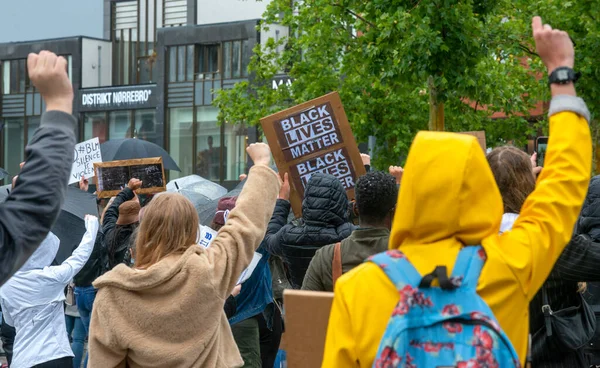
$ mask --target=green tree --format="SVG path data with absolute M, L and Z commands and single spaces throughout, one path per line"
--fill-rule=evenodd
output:
M 423 129 L 460 131 L 485 129 L 490 143 L 518 140 L 521 144 L 536 128 L 526 120 L 527 111 L 543 96 L 543 84 L 536 80 L 534 72 L 542 66 L 526 45 L 530 43 L 530 31 L 520 14 L 510 15 L 516 12 L 510 0 L 485 1 L 457 0 L 307 0 L 300 2 L 285 0 L 271 0 L 260 28 L 267 31 L 270 24 L 280 24 L 290 28 L 290 36 L 277 40 L 269 39 L 262 46 L 257 46 L 249 67 L 253 79 L 237 84 L 232 90 L 220 91 L 215 103 L 220 109 L 219 121 L 224 122 L 243 122 L 257 126 L 260 118 L 285 108 L 335 90 L 339 92 L 354 133 L 358 141 L 365 141 L 369 135 L 378 139 L 374 165 L 380 167 L 401 162 L 416 132 Z M 292 86 L 273 90 L 271 86 L 272 77 L 285 72 L 294 80 Z M 504 111 L 509 116 L 502 120 L 493 120 L 488 117 L 496 111 Z

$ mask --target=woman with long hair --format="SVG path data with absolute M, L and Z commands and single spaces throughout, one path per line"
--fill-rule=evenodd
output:
M 543 306 L 548 304 L 553 312 L 582 304 L 581 293 L 585 288 L 585 284 L 580 281 L 600 281 L 600 269 L 596 266 L 600 261 L 600 243 L 594 243 L 584 234 L 579 234 L 575 232 L 571 241 L 559 258 L 549 276 L 530 304 L 530 332 L 532 336 L 531 352 L 532 368 L 547 367 L 583 367 L 587 368 L 589 364 L 585 355 L 583 349 L 566 352 L 560 350 L 546 338 L 546 330 Z M 509 231 L 516 220 L 526 199 L 535 188 L 534 161 L 526 153 L 513 146 L 503 146 L 493 150 L 486 156 L 503 199 L 504 211 L 500 232 Z M 547 303 L 544 302 L 544 290 L 547 296 Z
M 145 210 L 136 240 L 135 262 L 133 268 L 119 265 L 95 281 L 98 291 L 93 310 L 89 341 L 91 366 L 130 367 L 160 366 L 177 367 L 239 367 L 243 364 L 222 306 L 262 240 L 279 191 L 279 181 L 276 173 L 269 168 L 270 151 L 267 145 L 259 143 L 248 147 L 247 151 L 254 164 L 234 209 L 229 214 L 227 224 L 223 226 L 208 248 L 198 245 L 198 215 L 192 203 L 181 194 L 167 193 L 155 197 Z

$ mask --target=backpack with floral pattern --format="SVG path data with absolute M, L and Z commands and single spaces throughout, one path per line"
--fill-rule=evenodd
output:
M 368 261 L 373 262 L 381 268 L 396 286 L 400 294 L 400 300 L 393 312 L 379 347 L 373 367 L 380 368 L 402 367 L 407 368 L 489 368 L 520 367 L 519 359 L 510 341 L 501 329 L 490 308 L 476 292 L 477 283 L 486 258 L 485 252 L 481 246 L 468 246 L 460 250 L 450 279 L 445 266 L 437 266 L 433 272 L 422 277 L 403 253 L 398 250 L 393 250 L 373 256 Z M 434 279 L 438 280 L 440 287 L 431 286 Z

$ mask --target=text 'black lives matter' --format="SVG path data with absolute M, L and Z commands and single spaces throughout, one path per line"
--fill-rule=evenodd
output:
M 354 188 L 355 184 L 354 179 L 355 175 L 349 155 L 345 148 L 341 148 L 333 151 L 327 152 L 317 157 L 297 164 L 291 167 L 295 175 L 291 177 L 297 177 L 300 181 L 295 183 L 296 189 L 304 189 L 311 177 L 315 173 L 324 173 L 332 175 L 338 178 L 346 190 Z
M 274 124 L 280 146 L 285 158 L 289 161 L 301 158 L 307 156 L 316 152 L 325 150 L 343 142 L 339 127 L 332 110 L 331 104 L 328 102 L 325 104 L 313 107 L 307 110 L 285 118 Z

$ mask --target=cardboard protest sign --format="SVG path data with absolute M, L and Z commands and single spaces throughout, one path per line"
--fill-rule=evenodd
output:
M 486 140 L 485 131 L 473 131 L 469 132 L 460 132 L 460 134 L 472 135 L 473 136 L 477 138 L 479 143 L 484 151 L 485 153 L 486 151 Z
M 86 179 L 92 178 L 95 174 L 93 163 L 97 163 L 102 162 L 102 159 L 99 140 L 97 137 L 80 143 L 75 146 L 74 153 L 74 159 L 69 180 L 69 184 L 79 182 L 82 176 Z
M 285 316 L 285 332 L 283 337 L 287 358 L 287 365 L 291 368 L 317 368 L 321 367 L 330 312 L 334 294 L 330 292 L 322 292 L 295 290 L 284 290 Z
M 261 125 L 266 136 L 280 174 L 288 173 L 292 190 L 290 200 L 296 217 L 301 215 L 301 206 L 305 188 L 312 174 L 319 172 L 334 175 L 339 179 L 347 192 L 349 199 L 353 199 L 355 182 L 358 177 L 365 174 L 365 170 L 361 160 L 360 153 L 346 116 L 338 93 L 334 92 L 261 119 Z
M 117 195 L 122 189 L 126 187 L 131 178 L 136 178 L 142 181 L 142 188 L 137 191 L 138 194 L 151 194 L 166 191 L 166 183 L 163 165 L 161 156 L 156 158 L 136 159 L 106 162 L 94 164 L 95 176 L 94 178 L 97 189 L 97 194 L 99 198 L 108 198 Z

